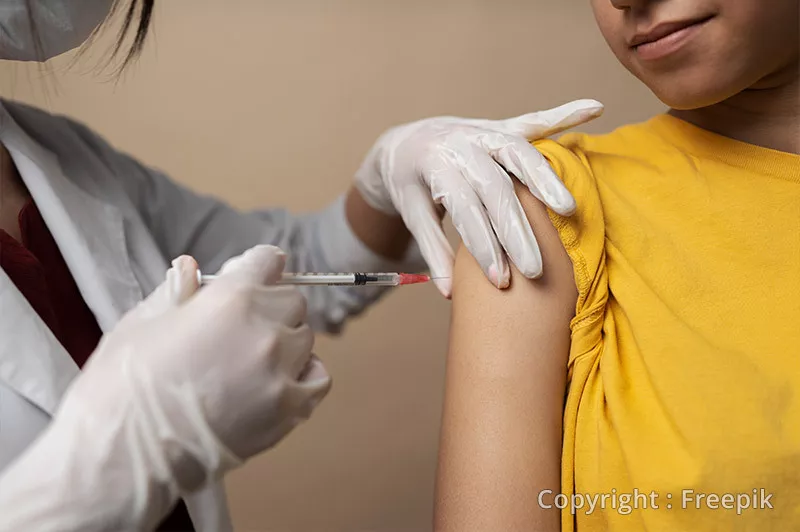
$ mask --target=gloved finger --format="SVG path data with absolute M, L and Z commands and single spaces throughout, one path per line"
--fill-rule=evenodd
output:
M 568 216 L 575 212 L 576 203 L 573 197 L 553 170 L 543 155 L 527 141 L 521 138 L 497 133 L 485 133 L 477 136 L 477 142 L 501 164 L 508 172 L 512 174 L 525 184 L 534 196 L 556 212 L 562 215 Z
M 225 262 L 220 270 L 218 280 L 237 280 L 260 285 L 275 284 L 280 280 L 286 263 L 286 255 L 280 248 L 269 245 L 257 245 L 244 253 Z
M 454 226 L 459 233 L 463 243 L 480 265 L 488 279 L 499 288 L 506 288 L 511 277 L 505 255 L 497 239 L 493 225 L 486 213 L 486 208 L 465 174 L 468 170 L 445 164 L 439 165 L 437 169 L 423 172 L 423 180 L 429 184 L 434 200 L 442 203 L 449 213 Z M 490 187 L 494 186 L 492 177 L 483 167 L 484 172 L 479 172 L 482 177 L 487 179 L 486 186 Z M 494 167 L 498 166 L 484 153 L 483 158 L 489 161 Z
M 199 266 L 193 257 L 183 255 L 175 259 L 166 274 L 166 280 L 159 286 L 133 310 L 124 317 L 120 325 L 161 315 L 170 309 L 179 306 L 190 298 L 197 290 L 199 286 L 198 279 Z
M 273 371 L 287 375 L 293 380 L 297 380 L 302 374 L 311 357 L 315 339 L 313 332 L 307 324 L 297 328 L 291 328 L 284 326 L 278 326 L 277 331 L 273 327 L 269 348 L 275 355 L 267 358 Z
M 604 108 L 603 104 L 595 100 L 589 99 L 573 101 L 551 109 L 527 114 L 517 117 L 499 121 L 488 127 L 492 130 L 533 140 L 545 138 L 594 119 L 602 115 Z
M 421 253 L 429 267 L 432 278 L 437 288 L 444 297 L 450 298 L 452 291 L 452 275 L 455 258 L 454 253 L 442 229 L 440 217 L 428 190 L 421 187 L 409 187 L 404 190 L 404 201 L 396 203 L 401 206 L 401 214 L 409 231 L 413 236 L 419 247 Z
M 255 304 L 255 311 L 261 319 L 276 322 L 292 328 L 298 327 L 307 319 L 307 300 L 297 288 L 290 286 L 270 286 L 254 290 L 251 296 Z
M 473 152 L 470 163 L 461 169 L 464 176 L 482 202 L 494 229 L 493 237 L 498 239 L 519 270 L 528 278 L 536 278 L 542 275 L 542 259 L 537 241 L 515 192 L 512 179 L 488 154 L 483 147 L 474 144 L 471 148 Z M 510 281 L 510 272 L 506 265 L 503 276 L 501 287 L 507 286 Z
M 156 292 L 162 289 L 166 300 L 165 310 L 170 307 L 182 304 L 195 294 L 199 287 L 197 273 L 199 269 L 197 261 L 191 256 L 183 255 L 172 261 L 171 266 L 167 273 L 167 279 Z
M 332 383 L 332 379 L 323 363 L 319 358 L 312 354 L 311 358 L 304 370 L 302 377 L 299 381 L 300 385 L 308 392 L 307 400 L 312 411 L 318 405 L 330 391 Z
M 320 381 L 330 381 L 331 378 L 324 365 L 320 359 L 316 355 L 312 354 L 311 358 L 303 369 L 298 378 L 299 382 L 313 385 L 314 384 Z
M 320 359 L 312 354 L 304 370 L 302 379 L 291 383 L 287 386 L 287 400 L 295 410 L 297 417 L 304 419 L 308 419 L 313 411 L 329 392 L 332 384 L 332 379 Z

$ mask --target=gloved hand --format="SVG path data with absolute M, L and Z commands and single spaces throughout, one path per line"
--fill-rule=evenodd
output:
M 118 395 L 122 384 L 114 381 L 120 367 L 126 368 L 131 388 L 131 401 L 147 400 L 155 420 L 168 418 L 179 434 L 184 428 L 189 434 L 194 428 L 179 426 L 194 417 L 203 419 L 214 436 L 238 458 L 246 459 L 274 445 L 310 414 L 329 389 L 331 381 L 321 362 L 311 353 L 315 337 L 305 321 L 306 306 L 304 298 L 295 287 L 273 286 L 281 277 L 287 256 L 274 246 L 256 246 L 242 255 L 226 262 L 215 281 L 189 300 L 197 285 L 197 264 L 189 257 L 180 258 L 168 275 L 168 280 L 136 309 L 124 317 L 112 333 L 105 337 L 84 370 L 86 378 L 74 386 L 65 402 L 82 402 L 84 407 L 95 402 L 99 391 L 96 383 L 88 384 L 89 378 L 111 384 L 106 391 L 111 395 Z M 205 429 L 201 424 L 193 430 Z
M 313 335 L 305 324 L 305 301 L 295 288 L 267 286 L 279 280 L 286 258 L 276 247 L 260 246 L 225 264 L 217 280 L 197 293 L 197 264 L 186 256 L 175 261 L 164 283 L 105 336 L 82 373 L 68 390 L 51 425 L 35 443 L 5 471 L 0 481 L 0 530 L 137 530 L 153 528 L 181 494 L 192 492 L 252 456 L 272 446 L 308 416 L 330 388 L 330 379 L 320 361 L 311 354 Z
M 509 285 L 510 272 L 503 248 L 522 273 L 531 279 L 542 275 L 542 260 L 536 239 L 513 189 L 512 176 L 524 183 L 535 197 L 560 214 L 570 215 L 576 207 L 574 200 L 541 154 L 530 145 L 531 141 L 547 137 L 600 116 L 603 110 L 602 104 L 593 100 L 578 100 L 554 109 L 499 121 L 446 117 L 432 118 L 390 129 L 378 140 L 356 175 L 356 186 L 370 206 L 389 214 L 400 214 L 419 246 L 439 289 L 448 298 L 450 294 L 454 255 L 441 227 L 441 214 L 436 204 L 446 207 L 464 243 L 493 283 L 501 288 Z

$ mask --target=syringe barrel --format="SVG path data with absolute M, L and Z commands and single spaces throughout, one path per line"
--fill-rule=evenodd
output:
M 287 273 L 282 274 L 282 279 L 276 283 L 280 285 L 331 286 L 399 286 L 401 277 L 396 273 Z M 217 278 L 213 275 L 202 275 L 198 271 L 198 283 L 203 284 Z
M 366 285 L 379 286 L 396 286 L 399 282 L 399 276 L 394 273 L 286 273 L 277 284 L 306 285 L 352 286 L 362 286 Z

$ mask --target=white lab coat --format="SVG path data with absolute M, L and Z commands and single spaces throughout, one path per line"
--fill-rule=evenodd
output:
M 104 332 L 110 330 L 122 315 L 162 282 L 171 259 L 183 253 L 195 256 L 204 272 L 215 272 L 224 261 L 259 243 L 277 244 L 289 253 L 288 270 L 305 271 L 391 270 L 404 267 L 419 269 L 423 264 L 415 247 L 404 265 L 389 263 L 369 251 L 352 233 L 345 220 L 342 198 L 323 212 L 297 217 L 279 209 L 243 214 L 214 199 L 197 195 L 119 152 L 81 124 L 17 103 L 0 100 L 0 142 L 8 149 L 59 248 L 85 300 Z M 0 472 L 44 430 L 69 384 L 80 370 L 6 275 L 0 269 Z M 307 290 L 309 321 L 315 329 L 336 332 L 348 317 L 357 314 L 381 295 L 380 289 L 361 287 Z M 232 528 L 221 483 L 185 498 L 197 530 L 227 530 Z

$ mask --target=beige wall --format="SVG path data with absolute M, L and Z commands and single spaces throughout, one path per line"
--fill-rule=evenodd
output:
M 66 72 L 70 57 L 53 62 L 57 83 L 36 69 L 0 63 L 0 95 L 32 102 L 83 120 L 123 148 L 193 188 L 218 195 L 241 207 L 280 205 L 299 210 L 319 209 L 346 188 L 356 167 L 378 133 L 392 124 L 438 114 L 503 117 L 552 106 L 577 97 L 593 97 L 607 104 L 607 116 L 585 129 L 598 132 L 657 113 L 661 106 L 616 63 L 596 30 L 587 1 L 501 0 L 378 1 L 374 0 L 172 0 L 158 4 L 156 33 L 141 61 L 117 84 L 83 74 L 90 64 L 85 59 Z M 238 530 L 340 531 L 426 530 L 430 521 L 449 306 L 429 287 L 411 287 L 395 292 L 384 303 L 350 325 L 342 339 L 319 338 L 317 350 L 335 377 L 334 389 L 315 417 L 277 448 L 230 477 L 230 496 Z

